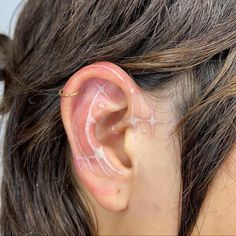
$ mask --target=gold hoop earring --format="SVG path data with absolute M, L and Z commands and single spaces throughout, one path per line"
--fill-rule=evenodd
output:
M 64 97 L 70 97 L 75 96 L 79 94 L 81 90 L 81 89 L 80 87 L 79 91 L 75 92 L 71 94 L 63 94 L 64 89 L 61 89 L 59 92 L 59 96 Z

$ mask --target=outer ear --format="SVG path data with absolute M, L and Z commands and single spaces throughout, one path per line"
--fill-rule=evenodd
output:
M 109 210 L 118 211 L 125 209 L 128 204 L 130 192 L 130 186 L 133 173 L 132 163 L 134 162 L 127 152 L 125 142 L 128 128 L 133 129 L 135 125 L 131 116 L 134 111 L 134 103 L 138 101 L 137 97 L 139 96 L 141 92 L 139 87 L 135 84 L 130 76 L 123 70 L 119 67 L 109 62 L 99 62 L 84 67 L 74 74 L 67 82 L 63 90 L 63 94 L 72 94 L 78 91 L 80 92 L 74 96 L 62 97 L 61 102 L 61 113 L 63 122 L 68 138 L 72 152 L 73 158 L 73 165 L 75 172 L 80 178 L 84 185 L 101 206 Z

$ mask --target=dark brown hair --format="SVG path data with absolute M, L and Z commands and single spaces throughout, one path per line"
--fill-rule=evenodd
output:
M 117 64 L 127 71 L 142 88 L 149 91 L 169 88 L 171 84 L 174 92 L 180 94 L 180 102 L 175 102 L 180 119 L 179 127 L 182 164 L 182 209 L 179 228 L 179 236 L 190 235 L 195 224 L 209 186 L 220 166 L 229 155 L 235 143 L 236 131 L 236 76 L 236 5 L 235 0 L 124 0 L 109 1 L 101 0 L 56 0 L 28 0 L 18 19 L 11 47 L 5 53 L 5 62 L 0 71 L 12 80 L 5 92 L 5 111 L 9 111 L 4 142 L 3 165 L 1 224 L 2 235 L 96 235 L 96 224 L 82 191 L 75 183 L 71 170 L 67 140 L 61 119 L 58 92 L 73 73 L 85 65 L 98 61 L 106 60 Z

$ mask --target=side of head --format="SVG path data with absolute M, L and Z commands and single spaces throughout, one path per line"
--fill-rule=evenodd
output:
M 208 189 L 219 169 L 233 150 L 236 136 L 235 125 L 236 90 L 235 77 L 236 50 L 235 46 L 236 34 L 235 25 L 236 7 L 232 0 L 225 0 L 223 6 L 220 0 L 194 1 L 180 0 L 172 1 L 164 0 L 156 1 L 132 0 L 102 1 L 40 0 L 36 2 L 28 0 L 18 20 L 13 40 L 4 67 L 12 82 L 10 87 L 5 94 L 6 99 L 11 102 L 4 141 L 1 228 L 3 234 L 82 235 L 111 234 L 154 234 L 158 231 L 167 234 L 189 235 L 193 230 Z M 71 96 L 58 96 L 59 89 L 63 89 L 63 93 Z

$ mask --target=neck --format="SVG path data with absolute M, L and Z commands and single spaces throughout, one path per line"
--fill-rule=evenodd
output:
M 236 229 L 235 221 L 236 215 L 236 206 L 235 202 L 236 198 L 236 186 L 235 182 L 236 178 L 236 149 L 228 158 L 224 163 L 220 169 L 215 177 L 213 182 L 209 188 L 208 193 L 201 210 L 198 219 L 197 223 L 194 228 L 193 235 L 235 235 Z

